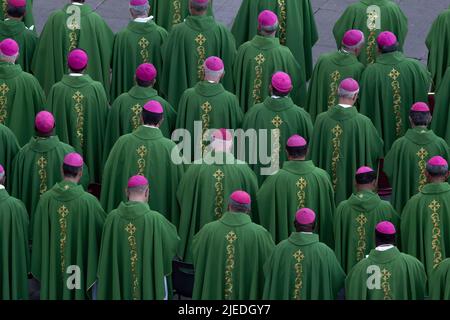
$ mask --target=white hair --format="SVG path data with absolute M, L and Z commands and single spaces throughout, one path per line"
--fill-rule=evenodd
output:
M 8 56 L 4 54 L 1 51 L 0 54 L 0 60 L 3 61 L 8 62 L 14 64 L 16 61 L 18 57 L 19 53 L 16 54 L 12 56 Z
M 150 7 L 148 3 L 146 3 L 146 4 L 138 6 L 134 6 L 130 5 L 129 7 L 133 12 L 136 15 L 146 15 L 149 8 Z
M 208 69 L 204 64 L 204 74 L 205 80 L 210 81 L 219 82 L 224 72 L 224 69 L 218 70 L 219 71 L 215 71 Z
M 354 95 L 359 93 L 359 89 L 356 91 L 350 92 L 352 91 L 348 91 L 340 87 L 338 89 L 338 96 L 342 98 L 352 99 L 354 96 Z

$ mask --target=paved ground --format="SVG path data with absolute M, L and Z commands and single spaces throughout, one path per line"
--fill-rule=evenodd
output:
M 426 60 L 427 52 L 424 42 L 429 29 L 433 21 L 441 11 L 445 9 L 450 5 L 450 1 L 446 0 L 393 0 L 399 3 L 409 19 L 409 32 L 406 44 L 405 51 L 408 56 L 422 60 Z M 348 4 L 355 2 L 357 0 L 311 0 L 312 2 L 320 34 L 320 39 L 314 50 L 314 54 L 316 58 L 321 53 L 335 49 L 335 43 L 332 34 L 332 29 L 335 22 L 344 10 Z M 113 31 L 118 31 L 126 25 L 129 19 L 127 10 L 128 0 L 87 0 L 87 3 L 91 4 L 96 11 L 104 17 L 110 25 Z M 242 0 L 214 0 L 214 8 L 217 19 L 229 26 L 231 25 L 240 4 Z M 61 7 L 65 1 L 59 0 L 34 0 L 34 10 L 38 31 L 40 31 L 47 18 L 51 11 Z

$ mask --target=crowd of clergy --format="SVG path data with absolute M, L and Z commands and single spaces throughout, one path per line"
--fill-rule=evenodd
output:
M 310 0 L 243 0 L 231 30 L 215 20 L 212 9 L 215 0 L 129 0 L 130 23 L 115 36 L 104 20 L 84 0 L 70 1 L 50 15 L 40 35 L 34 30 L 33 0 L 0 0 L 0 300 L 51 299 L 164 300 L 175 296 L 172 274 L 174 262 L 193 267 L 192 299 L 233 300 L 262 299 L 304 300 L 311 299 L 450 299 L 450 193 L 449 176 L 450 146 L 450 9 L 439 14 L 425 42 L 429 50 L 428 67 L 402 53 L 408 29 L 408 19 L 393 0 L 359 0 L 350 5 L 334 25 L 337 50 L 320 56 L 314 66 L 312 48 L 319 39 Z M 263 132 L 256 141 L 235 138 L 238 130 Z

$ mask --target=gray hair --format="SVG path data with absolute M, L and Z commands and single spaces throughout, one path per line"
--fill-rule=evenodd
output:
M 140 15 L 138 16 L 145 15 L 146 15 L 148 10 L 150 7 L 148 3 L 143 5 L 137 6 L 132 6 L 130 5 L 129 7 L 132 11 L 134 15 Z
M 435 177 L 441 177 L 445 176 L 448 172 L 448 165 L 444 166 L 435 166 L 427 164 L 426 167 L 426 169 L 430 176 Z
M 352 99 L 353 98 L 355 94 L 359 93 L 359 90 L 352 92 L 346 90 L 340 87 L 338 89 L 338 96 L 342 98 Z
M 147 190 L 149 186 L 147 185 L 145 186 L 140 186 L 129 188 L 128 189 L 129 192 L 132 193 L 143 193 Z

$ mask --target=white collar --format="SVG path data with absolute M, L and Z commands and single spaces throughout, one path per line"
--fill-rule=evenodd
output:
M 5 189 L 4 185 L 0 184 L 0 190 L 1 190 Z
M 313 234 L 313 232 L 301 232 L 299 233 L 306 234 Z
M 69 76 L 78 77 L 83 76 L 83 74 L 79 73 L 69 73 Z
M 158 129 L 158 127 L 150 125 L 145 125 L 145 124 L 142 126 L 149 128 L 153 128 Z
M 344 104 L 340 104 L 338 105 L 344 108 L 349 108 L 354 107 L 352 105 Z
M 281 99 L 286 98 L 286 96 L 282 97 L 274 95 L 272 95 L 271 98 L 274 99 Z
M 392 245 L 381 245 L 375 248 L 376 251 L 380 251 L 381 252 L 386 251 L 392 248 L 394 248 L 394 246 Z
M 84 4 L 82 3 L 76 2 L 72 2 L 73 6 L 74 5 L 82 6 Z
M 145 23 L 153 19 L 153 16 L 148 16 L 150 17 L 141 18 L 139 17 L 134 19 L 135 22 L 141 23 Z

